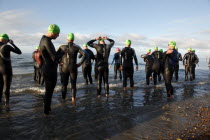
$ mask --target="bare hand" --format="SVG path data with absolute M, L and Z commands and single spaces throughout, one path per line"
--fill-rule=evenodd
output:
M 121 64 L 120 69 L 123 70 L 123 66 Z
M 105 37 L 102 38 L 105 40 L 109 39 L 105 36 Z
M 136 71 L 138 71 L 138 66 L 136 66 Z
M 101 39 L 100 35 L 97 39 L 96 37 L 96 40 L 100 40 Z
M 167 50 L 166 54 L 170 54 L 173 53 L 173 50 Z
M 111 64 L 109 67 L 110 70 L 111 66 Z

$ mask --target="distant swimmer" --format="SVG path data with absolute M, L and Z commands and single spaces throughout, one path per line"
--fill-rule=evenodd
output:
M 72 98 L 72 102 L 74 103 L 76 99 L 76 90 L 77 92 L 76 86 L 78 71 L 78 67 L 80 67 L 83 63 L 85 60 L 85 56 L 86 56 L 84 52 L 83 51 L 80 46 L 76 45 L 74 42 L 74 35 L 73 33 L 69 33 L 67 39 L 69 44 L 60 46 L 58 50 L 57 49 L 57 54 L 59 58 L 59 59 L 62 63 L 61 67 L 62 75 L 62 98 L 64 99 L 66 98 L 68 82 L 69 82 L 69 78 L 70 76 L 71 88 Z M 79 52 L 83 57 L 79 63 L 77 63 L 77 56 Z
M 34 60 L 34 80 L 37 81 L 38 81 L 38 83 L 42 85 L 44 84 L 44 80 L 42 72 L 43 61 L 40 50 L 39 46 L 37 46 L 35 51 L 33 52 L 32 57 Z
M 58 64 L 56 55 L 56 51 L 54 46 L 51 40 L 54 39 L 54 40 L 58 37 L 60 32 L 60 28 L 55 24 L 53 24 L 48 27 L 48 32 L 47 34 L 42 36 L 39 46 L 40 46 L 40 50 L 43 60 L 43 75 L 45 82 L 45 86 L 44 105 L 44 112 L 47 116 L 51 110 L 51 102 L 54 89 L 56 85 L 57 79 L 57 66 Z
M 124 48 L 122 49 L 121 54 L 121 58 L 120 62 L 121 68 L 123 71 L 123 89 L 125 92 L 127 85 L 127 78 L 131 79 L 130 80 L 130 87 L 133 88 L 134 86 L 134 82 L 133 78 L 134 70 L 133 59 L 134 59 L 136 66 L 136 72 L 138 69 L 138 62 L 135 51 L 132 47 L 131 49 L 131 40 L 126 40 L 125 44 L 126 44 Z
M 113 60 L 110 66 L 111 69 L 111 66 L 114 62 L 114 79 L 117 79 L 117 72 L 119 72 L 119 78 L 122 79 L 122 76 L 120 66 L 120 54 L 121 50 L 118 48 L 116 48 L 116 53 L 114 55 Z
M 21 50 L 16 46 L 12 40 L 10 40 L 7 34 L 1 34 L 0 37 L 0 103 L 2 99 L 2 95 L 4 94 L 4 100 L 6 105 L 9 104 L 10 92 L 10 88 L 12 80 L 13 73 L 12 72 L 11 55 L 10 53 L 12 52 L 18 54 L 22 54 Z M 6 44 L 9 42 L 11 45 Z
M 95 57 L 92 51 L 89 49 L 88 48 L 87 44 L 85 44 L 87 43 L 83 44 L 83 52 L 84 52 L 86 56 L 85 61 L 82 65 L 83 76 L 86 82 L 86 86 L 87 85 L 89 84 L 87 83 L 92 84 L 92 74 L 91 76 L 92 70 L 92 64 L 95 59 Z M 79 57 L 80 58 L 83 56 L 80 54 Z
M 179 47 L 175 47 L 175 49 L 178 53 L 177 52 L 177 57 L 178 61 L 175 65 L 175 77 L 176 81 L 178 81 L 178 77 L 179 67 L 179 61 L 182 61 L 182 57 L 181 53 L 178 52 L 178 48 Z
M 183 58 L 183 64 L 185 67 L 185 81 L 189 80 L 188 79 L 188 73 L 190 73 L 190 81 L 191 81 L 195 78 L 194 73 L 195 66 L 199 61 L 198 56 L 193 53 L 191 48 L 188 48 L 188 53 L 185 54 Z
M 195 53 L 195 49 L 192 49 L 192 54 L 194 58 L 193 72 L 193 80 L 195 80 L 195 70 L 197 64 L 198 66 L 199 59 L 197 55 Z
M 166 87 L 167 95 L 169 98 L 173 98 L 174 97 L 173 93 L 174 95 L 174 89 L 171 83 L 172 79 L 175 66 L 175 65 L 178 61 L 177 56 L 178 52 L 175 50 L 176 44 L 176 42 L 174 41 L 170 41 L 168 44 L 168 49 L 165 53 L 164 51 L 163 57 L 164 69 L 164 75 L 165 83 Z
M 98 37 L 98 38 L 91 40 L 87 43 L 88 45 L 89 46 L 96 49 L 97 54 L 96 60 L 98 71 L 97 77 L 98 79 L 97 96 L 100 97 L 102 88 L 102 79 L 104 80 L 105 90 L 106 95 L 108 98 L 109 92 L 109 84 L 108 80 L 109 74 L 109 70 L 108 61 L 111 49 L 113 46 L 115 42 L 111 39 L 106 37 L 100 38 L 102 37 Z M 107 44 L 106 44 L 104 40 L 107 40 L 111 43 Z M 98 41 L 98 44 L 97 44 L 93 42 Z

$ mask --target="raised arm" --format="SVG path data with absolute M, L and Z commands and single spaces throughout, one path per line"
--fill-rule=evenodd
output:
M 93 48 L 96 48 L 96 44 L 93 43 L 97 40 L 96 39 L 92 39 L 94 40 L 89 40 L 91 41 L 87 42 L 87 45 Z
M 10 52 L 11 51 L 17 54 L 22 54 L 21 50 L 16 46 L 12 40 L 9 41 L 9 43 L 13 46 L 10 48 Z
M 111 49 L 113 47 L 115 43 L 114 40 L 113 40 L 109 38 L 106 39 L 110 42 L 108 45 Z

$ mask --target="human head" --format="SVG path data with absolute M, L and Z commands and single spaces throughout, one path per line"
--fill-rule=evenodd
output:
M 126 47 L 130 47 L 131 45 L 131 40 L 126 40 L 125 45 L 126 43 Z
M 192 49 L 192 52 L 195 53 L 195 49 Z
M 176 46 L 176 42 L 174 41 L 170 41 L 168 44 L 168 48 L 171 49 L 175 49 Z
M 4 33 L 5 34 L 1 34 L 0 37 L 0 42 L 5 43 L 3 44 L 7 44 L 9 40 L 9 39 L 8 35 Z
M 83 49 L 88 49 L 87 43 L 84 43 L 83 45 Z
M 99 37 L 101 39 L 98 40 L 98 44 L 105 44 L 105 42 L 103 38 Z
M 148 48 L 147 53 L 151 53 L 151 49 L 149 49 Z
M 73 42 L 74 40 L 74 34 L 73 33 L 69 33 L 67 37 L 68 41 L 69 42 Z
M 49 24 L 48 30 L 48 34 L 46 35 L 52 39 L 55 39 L 59 36 L 60 30 L 59 26 L 55 25 L 57 24 L 52 24 L 50 26 Z
M 188 52 L 191 52 L 192 49 L 190 48 L 188 48 Z
M 158 51 L 158 46 L 154 46 L 154 51 Z
M 161 52 L 163 52 L 163 49 L 158 50 Z
M 116 51 L 117 53 L 121 51 L 119 48 L 116 48 Z

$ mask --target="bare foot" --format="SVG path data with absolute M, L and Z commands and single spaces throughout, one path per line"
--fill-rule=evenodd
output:
M 152 76 L 150 76 L 150 80 L 152 80 Z
M 126 87 L 124 87 L 123 90 L 126 91 Z
M 97 98 L 100 99 L 100 95 L 98 95 Z
M 109 96 L 109 94 L 106 94 L 107 99 Z

